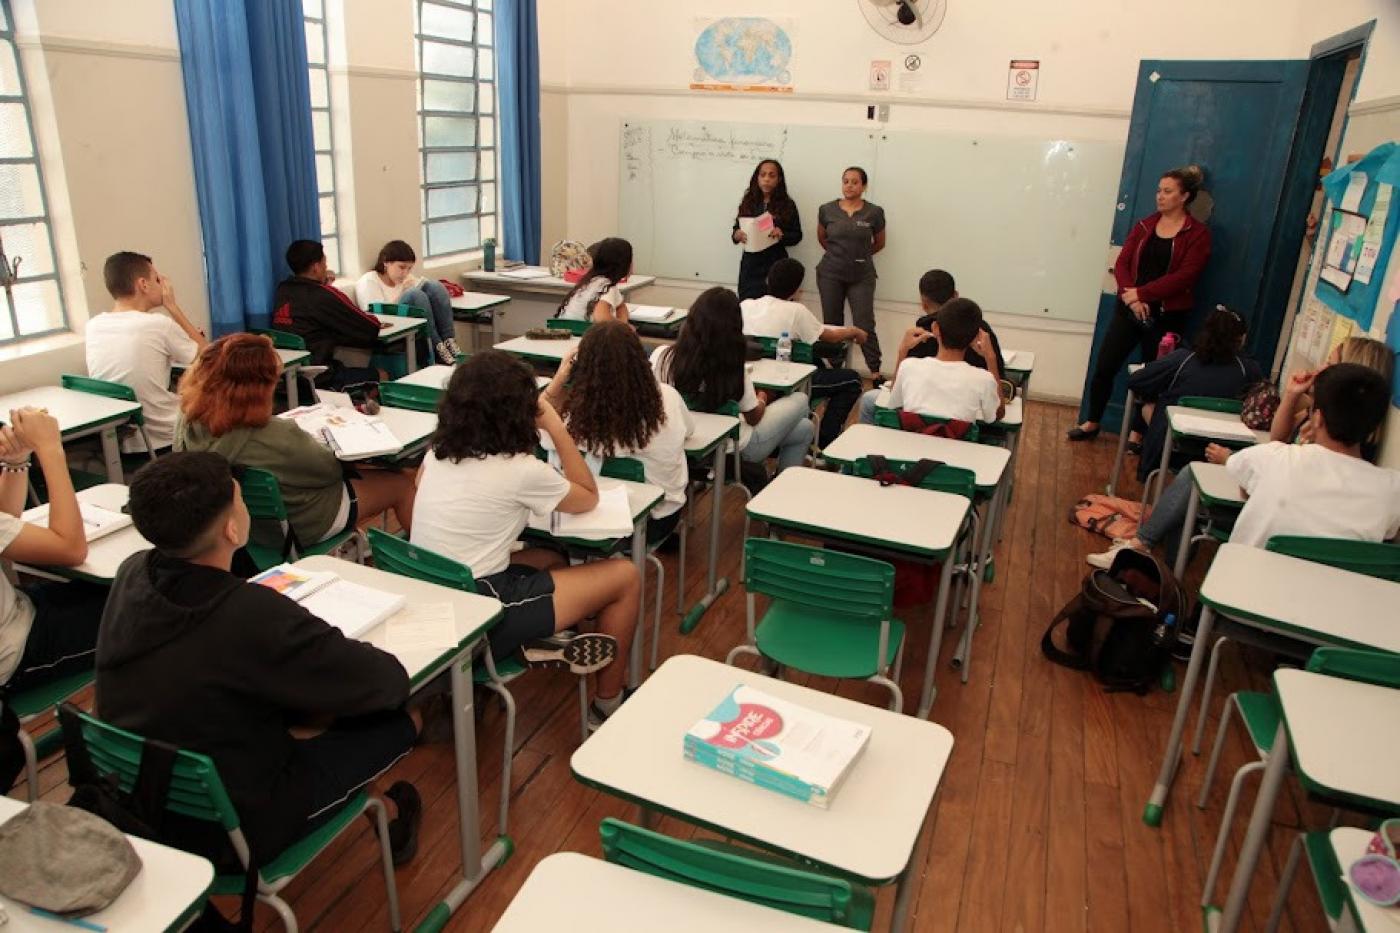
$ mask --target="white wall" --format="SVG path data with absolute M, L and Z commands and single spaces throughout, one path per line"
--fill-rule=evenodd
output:
M 1392 0 L 1343 0 L 1324 12 L 1297 0 L 1291 2 L 1188 0 L 1165 7 L 1098 0 L 1066 0 L 1057 4 L 1017 0 L 993 4 L 953 2 L 939 34 L 915 48 L 896 46 L 875 35 L 851 0 L 771 0 L 758 6 L 727 0 L 696 7 L 648 0 L 609 0 L 583 4 L 540 0 L 543 112 L 557 123 L 545 127 L 545 244 L 564 235 L 587 242 L 616 231 L 618 125 L 627 117 L 722 119 L 734 121 L 864 125 L 866 101 L 890 102 L 892 127 L 958 132 L 1124 139 L 1140 59 L 1305 58 L 1314 42 L 1375 17 L 1380 20 L 1362 84 L 1363 95 L 1400 94 L 1400 53 L 1382 67 L 1375 64 L 1400 34 L 1400 7 Z M 695 15 L 760 15 L 794 20 L 794 94 L 780 97 L 688 92 Z M 1090 348 L 1092 327 L 996 314 L 989 315 L 1004 345 L 1038 352 L 1035 395 L 1077 400 Z M 913 50 L 924 60 L 918 92 L 874 94 L 866 90 L 871 59 L 901 60 Z M 1038 102 L 1012 105 L 1005 100 L 1006 64 L 1015 57 L 1042 60 Z M 892 347 L 916 311 L 911 305 L 877 305 L 881 341 Z M 647 300 L 685 302 L 696 292 L 693 286 L 670 282 Z M 895 200 L 898 192 L 881 192 L 873 177 L 870 198 Z M 645 36 L 618 54 L 621 36 Z

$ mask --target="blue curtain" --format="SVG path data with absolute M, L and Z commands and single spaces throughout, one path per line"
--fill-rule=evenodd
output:
M 500 211 L 505 251 L 510 258 L 537 265 L 540 258 L 541 217 L 541 174 L 539 96 L 539 63 L 536 0 L 498 0 L 495 9 L 495 36 L 500 104 L 501 166 L 501 186 Z
M 193 156 L 213 333 L 217 335 L 268 325 L 275 283 L 286 274 L 282 253 L 293 238 L 320 239 L 319 216 L 302 5 L 300 0 L 174 0 Z

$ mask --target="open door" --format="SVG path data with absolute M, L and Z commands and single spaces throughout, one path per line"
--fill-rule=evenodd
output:
M 1195 290 L 1197 306 L 1193 325 L 1206 310 L 1219 302 L 1241 310 L 1252 318 L 1250 350 L 1266 367 L 1271 359 L 1282 312 L 1265 317 L 1262 305 L 1273 297 L 1265 272 L 1274 268 L 1291 277 L 1304 217 L 1282 218 L 1283 196 L 1291 170 L 1307 172 L 1307 167 L 1295 165 L 1294 150 L 1308 85 L 1310 61 L 1143 61 L 1140 67 L 1111 239 L 1114 247 L 1120 247 L 1134 223 L 1155 211 L 1155 189 L 1163 170 L 1194 163 L 1204 168 L 1205 182 L 1191 213 L 1211 225 L 1212 257 Z M 1115 308 L 1115 294 L 1100 295 L 1093 350 L 1085 378 L 1085 399 L 1100 339 Z M 1126 372 L 1120 376 L 1102 424 L 1113 431 L 1121 419 Z M 1293 256 L 1278 261 L 1292 239 Z M 1287 234 L 1281 223 L 1297 227 L 1296 235 Z

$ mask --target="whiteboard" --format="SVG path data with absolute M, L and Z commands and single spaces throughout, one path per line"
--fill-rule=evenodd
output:
M 809 268 L 806 288 L 815 292 L 814 268 L 821 255 L 814 228 L 818 205 L 839 196 L 840 171 L 851 164 L 865 167 L 871 179 L 866 198 L 885 208 L 888 246 L 876 258 L 878 300 L 917 303 L 917 279 L 931 267 L 953 272 L 960 293 L 994 312 L 1076 321 L 1094 321 L 1104 276 L 1124 147 L 1120 141 L 1039 139 L 810 126 L 643 120 L 628 120 L 622 126 L 618 233 L 633 243 L 636 269 L 667 278 L 735 286 L 741 250 L 729 238 L 735 212 L 754 166 L 763 158 L 776 158 L 783 163 L 789 192 L 799 207 L 805 236 L 791 253 Z

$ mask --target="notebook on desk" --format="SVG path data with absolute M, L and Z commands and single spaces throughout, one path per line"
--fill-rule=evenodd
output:
M 598 505 L 592 510 L 582 513 L 569 513 L 553 512 L 543 518 L 532 514 L 528 527 L 556 536 L 595 540 L 628 537 L 633 533 L 633 524 L 626 487 L 612 486 L 600 489 Z
M 643 305 L 628 305 L 630 319 L 646 323 L 665 323 L 676 317 L 677 309 L 673 307 L 667 307 Z
M 90 542 L 131 525 L 132 521 L 129 515 L 107 509 L 88 503 L 79 502 L 79 508 L 86 540 Z M 20 517 L 27 523 L 41 527 L 48 527 L 49 505 L 44 504 L 24 511 Z
M 1219 419 L 1179 412 L 1173 416 L 1173 423 L 1178 431 L 1201 437 L 1211 437 L 1253 443 L 1256 439 L 1255 433 L 1240 421 Z
M 252 578 L 251 582 L 274 589 L 297 602 L 313 614 L 342 631 L 347 637 L 357 638 L 401 609 L 406 604 L 406 597 L 351 582 L 332 572 L 309 572 L 288 564 L 282 564 Z
M 403 444 L 385 424 L 378 419 L 364 414 L 353 408 L 340 407 L 333 401 L 290 410 L 279 416 L 294 421 L 299 427 L 331 448 L 340 459 L 353 460 L 393 454 L 402 449 Z

